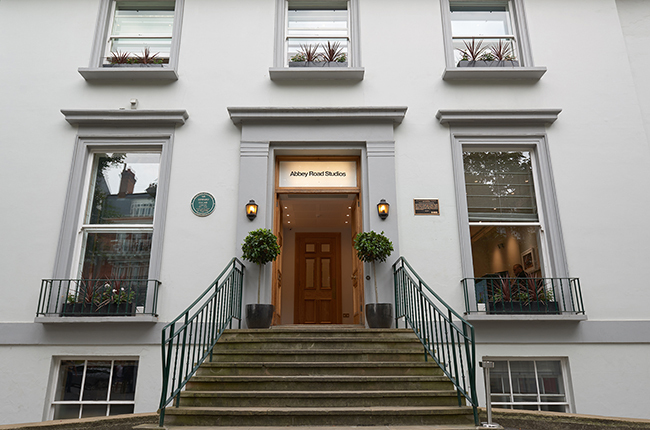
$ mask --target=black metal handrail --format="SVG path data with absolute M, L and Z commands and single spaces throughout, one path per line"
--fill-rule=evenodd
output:
M 160 404 L 160 427 L 164 426 L 165 407 L 176 398 L 176 408 L 180 401 L 180 393 L 187 383 L 207 357 L 212 358 L 213 348 L 228 325 L 232 326 L 232 319 L 238 319 L 241 328 L 241 317 L 243 274 L 245 267 L 237 258 L 233 258 L 212 284 L 181 314 L 162 329 L 163 383 Z
M 432 357 L 446 375 L 456 387 L 459 407 L 463 405 L 462 396 L 473 408 L 475 425 L 479 425 L 475 375 L 476 371 L 474 328 L 433 291 L 416 273 L 403 256 L 393 264 L 395 292 L 396 322 L 397 327 L 400 318 L 404 318 L 407 325 L 411 327 L 422 343 L 427 355 Z
M 101 279 L 46 279 L 42 280 L 36 316 L 59 316 L 63 317 L 86 316 L 118 316 L 157 315 L 157 306 L 158 290 L 161 284 L 159 280 L 145 279 L 117 279 L 103 278 Z
M 465 301 L 466 313 L 471 314 L 486 314 L 490 315 L 505 314 L 544 314 L 549 315 L 574 314 L 585 314 L 584 304 L 581 291 L 579 278 L 566 278 L 554 277 L 550 278 L 532 277 L 511 277 L 491 276 L 480 278 L 466 278 L 462 279 Z

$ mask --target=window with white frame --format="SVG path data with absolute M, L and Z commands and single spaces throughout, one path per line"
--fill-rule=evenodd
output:
M 454 53 L 454 62 L 460 67 L 462 61 L 485 61 L 487 65 L 491 61 L 507 61 L 509 66 L 518 66 L 519 51 L 518 42 L 513 25 L 510 1 L 482 2 L 471 2 L 450 0 L 449 5 L 451 28 L 451 35 Z
M 55 388 L 50 414 L 50 419 L 72 419 L 103 416 L 110 416 L 134 413 L 135 395 L 138 367 L 138 359 L 121 359 L 103 358 L 81 359 L 61 359 L 56 377 Z
M 277 20 L 277 41 L 275 61 L 275 67 L 322 67 L 327 71 L 327 67 L 346 68 L 359 67 L 358 16 L 358 0 L 276 0 L 278 13 Z
M 174 80 L 178 79 L 177 70 L 183 9 L 185 0 L 101 0 L 98 21 L 90 64 L 88 68 L 79 68 L 79 72 L 86 80 L 119 79 Z
M 116 0 L 111 2 L 111 6 L 109 30 L 107 35 L 105 63 L 115 64 L 125 60 L 125 64 L 135 64 L 139 63 L 152 64 L 158 64 L 169 63 L 171 51 L 175 11 L 175 1 L 138 1 Z
M 532 57 L 523 4 L 524 0 L 441 0 L 447 68 L 443 79 L 504 79 L 508 78 L 529 79 L 539 79 L 546 71 L 546 67 L 534 67 Z
M 564 412 L 571 412 L 568 391 L 566 359 L 534 358 L 513 358 L 511 359 L 490 359 L 495 363 L 495 367 L 490 370 L 490 380 L 491 402 L 494 407 L 510 409 Z
M 531 277 L 540 278 L 544 276 L 543 261 L 539 257 L 544 255 L 543 239 L 541 234 L 543 226 L 536 194 L 534 164 L 536 164 L 534 149 L 524 147 L 491 145 L 495 147 L 481 145 L 463 145 L 463 160 L 467 208 L 472 250 L 473 274 L 475 278 L 500 276 L 514 278 L 518 276 L 513 267 L 520 264 Z M 532 253 L 530 261 L 522 261 L 528 250 Z
M 160 152 L 151 152 L 131 151 L 127 152 L 92 152 L 92 167 L 89 171 L 89 190 L 81 227 L 81 244 L 79 269 L 77 277 L 88 280 L 111 279 L 147 279 L 152 246 L 152 240 L 154 229 L 154 211 L 160 164 Z
M 333 2 L 323 2 L 314 6 L 313 2 L 308 3 L 299 1 L 287 1 L 286 55 L 289 66 L 299 63 L 338 63 L 346 66 L 349 53 L 349 17 L 347 1 Z

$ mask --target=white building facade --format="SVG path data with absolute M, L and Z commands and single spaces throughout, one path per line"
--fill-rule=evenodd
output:
M 351 244 L 357 231 L 383 231 L 396 248 L 387 262 L 377 265 L 378 301 L 394 302 L 392 264 L 402 255 L 435 292 L 474 325 L 478 358 L 496 362 L 491 385 L 495 406 L 650 419 L 644 400 L 649 397 L 650 295 L 643 272 L 650 254 L 650 233 L 643 227 L 650 200 L 645 184 L 650 160 L 650 59 L 643 53 L 650 42 L 650 3 L 644 0 L 250 0 L 228 1 L 188 0 L 1 0 L 0 7 L 1 147 L 6 160 L 0 176 L 2 225 L 0 303 L 0 424 L 156 411 L 161 387 L 161 329 L 200 295 L 233 257 L 241 257 L 241 243 L 251 229 L 269 228 L 281 239 L 281 259 L 262 270 L 261 302 L 275 304 L 274 324 L 364 324 L 363 305 L 376 301 L 372 266 L 359 264 Z M 330 282 L 335 295 L 314 303 L 304 291 L 304 279 Z M 257 302 L 258 267 L 246 262 L 243 305 Z M 383 198 L 390 206 L 388 218 L 378 217 L 377 206 Z M 244 208 L 253 199 L 258 215 L 250 221 Z M 486 403 L 480 373 L 476 383 L 481 405 Z M 317 260 L 310 260 L 312 242 L 320 248 Z

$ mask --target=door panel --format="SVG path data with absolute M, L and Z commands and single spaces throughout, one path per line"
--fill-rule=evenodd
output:
M 296 233 L 296 277 L 294 323 L 299 324 L 333 324 L 341 322 L 340 285 L 340 233 Z
M 273 325 L 278 325 L 281 323 L 282 297 L 282 271 L 283 249 L 283 230 L 281 222 L 282 220 L 282 208 L 277 199 L 276 198 L 274 214 L 274 233 L 278 238 L 278 243 L 281 249 L 281 253 L 280 254 L 273 263 L 272 292 L 272 304 L 274 307 Z

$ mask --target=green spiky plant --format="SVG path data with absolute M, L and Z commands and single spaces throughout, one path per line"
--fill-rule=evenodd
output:
M 280 252 L 280 247 L 277 241 L 277 237 L 268 229 L 261 228 L 250 232 L 246 237 L 242 245 L 243 259 L 259 265 L 258 287 L 257 302 L 259 305 L 260 301 L 261 278 L 262 266 L 271 261 L 275 261 Z
M 387 258 L 392 252 L 394 250 L 392 242 L 385 236 L 383 230 L 380 234 L 373 231 L 366 232 L 358 233 L 354 241 L 354 247 L 357 252 L 358 258 L 363 262 L 368 263 L 372 263 L 375 294 L 375 302 L 378 303 L 378 292 L 375 267 L 375 262 L 385 262 Z

